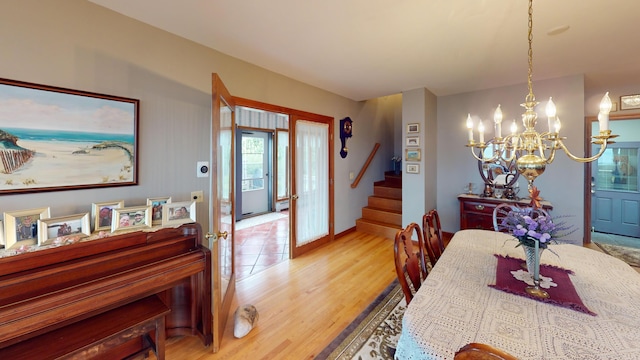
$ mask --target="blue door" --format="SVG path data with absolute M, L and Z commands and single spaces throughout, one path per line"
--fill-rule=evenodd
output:
M 621 142 L 609 145 L 604 154 L 592 165 L 592 216 L 592 224 L 594 231 L 633 237 L 640 237 L 640 197 L 638 177 L 640 142 Z

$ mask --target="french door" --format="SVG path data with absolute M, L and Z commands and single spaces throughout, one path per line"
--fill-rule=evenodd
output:
M 292 116 L 290 124 L 290 145 L 292 157 L 292 192 L 290 205 L 294 210 L 290 216 L 290 257 L 294 258 L 331 241 L 334 237 L 333 220 L 333 151 L 333 133 L 332 118 L 317 116 Z
M 212 175 L 210 192 L 211 196 L 210 207 L 211 217 L 209 227 L 213 233 L 207 233 L 209 247 L 212 252 L 212 295 L 213 337 L 212 352 L 218 352 L 230 310 L 235 291 L 234 246 L 233 242 L 235 221 L 234 156 L 234 137 L 235 126 L 234 116 L 235 108 L 233 99 L 217 74 L 212 74 L 212 143 L 211 150 L 212 168 L 216 171 Z

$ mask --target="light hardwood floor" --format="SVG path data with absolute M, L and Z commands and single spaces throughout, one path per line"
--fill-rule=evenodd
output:
M 231 310 L 242 304 L 254 304 L 259 312 L 258 324 L 248 335 L 241 339 L 233 338 L 233 316 L 228 319 L 220 351 L 216 354 L 211 353 L 210 348 L 205 348 L 197 338 L 187 337 L 168 339 L 166 354 L 167 360 L 233 359 L 311 359 L 321 351 L 396 278 L 393 260 L 393 240 L 356 232 L 352 232 L 323 247 L 296 259 L 283 262 L 238 282 L 236 299 Z
M 237 295 L 232 310 L 241 304 L 252 304 L 256 306 L 260 316 L 257 327 L 242 339 L 233 338 L 233 316 L 228 319 L 220 351 L 214 354 L 195 337 L 183 337 L 168 339 L 166 353 L 167 360 L 240 359 L 312 359 L 330 343 L 396 277 L 393 261 L 393 240 L 353 231 L 330 244 L 294 260 L 285 261 L 237 282 Z M 593 243 L 590 248 L 600 251 Z

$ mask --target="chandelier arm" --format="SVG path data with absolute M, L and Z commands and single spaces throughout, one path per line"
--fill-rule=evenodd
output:
M 561 140 L 557 140 L 559 145 L 567 155 L 569 158 L 575 161 L 583 163 L 591 162 L 597 159 L 603 154 L 607 147 L 607 142 L 603 142 L 598 153 L 590 157 L 586 158 L 577 157 L 571 153 Z

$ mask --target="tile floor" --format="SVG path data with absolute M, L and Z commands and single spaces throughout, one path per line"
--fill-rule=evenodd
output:
M 273 221 L 246 228 L 241 230 L 237 230 L 235 234 L 235 245 L 236 275 L 238 280 L 240 280 L 254 274 L 289 258 L 289 224 L 288 211 L 283 211 L 280 213 L 288 215 L 286 217 Z
M 595 232 L 591 232 L 591 242 L 597 242 L 629 247 L 636 248 L 640 248 L 640 239 L 638 238 L 629 237 L 611 234 Z

